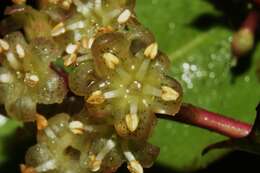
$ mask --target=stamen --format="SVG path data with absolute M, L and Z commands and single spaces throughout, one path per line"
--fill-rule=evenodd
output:
M 73 2 L 76 6 L 77 7 L 77 11 L 86 17 L 87 17 L 89 13 L 91 8 L 93 8 L 91 3 L 87 3 L 87 4 L 82 3 L 82 1 L 80 0 L 73 0 Z
M 56 168 L 56 164 L 55 160 L 50 160 L 40 165 L 35 168 L 36 172 L 45 172 L 53 170 Z
M 64 66 L 67 67 L 71 65 L 76 63 L 77 59 L 77 55 L 74 53 L 70 54 L 72 55 L 66 56 L 66 57 L 64 61 Z
M 125 118 L 126 124 L 128 128 L 131 132 L 133 132 L 137 129 L 139 122 L 139 118 L 137 114 L 138 110 L 138 106 L 137 103 L 131 103 L 130 106 L 130 114 L 127 114 Z
M 93 92 L 87 100 L 87 103 L 96 105 L 101 104 L 105 102 L 105 98 L 102 92 L 103 91 L 98 90 L 94 92 Z
M 10 51 L 9 50 L 6 54 L 7 59 L 10 65 L 13 69 L 18 70 L 20 68 L 20 64 L 15 55 L 15 54 Z
M 102 0 L 95 0 L 95 8 L 98 10 L 100 10 L 102 6 Z
M 84 128 L 84 124 L 82 122 L 78 121 L 73 121 L 69 123 L 69 127 L 72 132 L 73 133 L 77 135 L 80 135 L 84 133 L 85 129 Z
M 143 168 L 139 162 L 137 161 L 132 153 L 132 152 L 129 151 L 125 151 L 124 154 L 129 163 L 128 164 L 127 169 L 128 167 L 128 170 L 132 173 L 143 173 Z
M 82 34 L 79 32 L 74 32 L 74 41 L 77 42 L 81 40 L 82 38 Z
M 88 42 L 88 48 L 91 49 L 93 44 L 95 40 L 95 38 L 93 37 L 89 39 Z
M 106 14 L 108 20 L 109 19 L 110 20 L 115 18 L 116 17 L 120 15 L 121 11 L 120 9 L 115 9 L 111 11 Z
M 55 37 L 65 33 L 66 31 L 66 29 L 63 22 L 62 22 L 58 24 L 52 29 L 51 34 L 54 38 Z
M 9 83 L 12 83 L 13 81 L 13 75 L 9 73 L 2 73 L 4 74 L 0 74 L 0 83 L 7 83 L 5 84 Z
M 39 81 L 39 77 L 38 76 L 34 74 L 26 73 L 25 76 L 24 80 L 25 84 L 31 87 L 35 87 L 38 83 Z
M 71 54 L 75 53 L 78 49 L 79 47 L 79 45 L 77 44 L 73 44 L 71 43 L 67 45 L 66 49 L 66 53 Z
M 5 51 L 9 50 L 10 46 L 8 42 L 2 39 L 0 39 L 0 43 L 1 49 L 2 47 Z
M 145 59 L 141 65 L 137 73 L 136 72 L 136 76 L 137 80 L 142 81 L 146 74 L 147 73 L 150 62 L 150 60 L 149 59 Z
M 36 120 L 37 130 L 39 131 L 44 129 L 48 126 L 48 122 L 46 118 L 44 116 L 37 113 L 36 116 Z
M 144 54 L 145 56 L 151 59 L 153 59 L 157 56 L 158 52 L 158 44 L 157 43 L 153 43 L 151 44 L 145 49 Z
M 116 65 L 120 64 L 119 63 L 119 58 L 113 54 L 111 53 L 105 53 L 104 52 L 103 57 L 105 61 L 105 64 L 109 67 L 107 68 L 114 69 L 115 69 Z
M 85 61 L 93 59 L 92 58 L 92 57 L 88 55 L 83 55 L 77 58 L 77 63 L 80 63 Z
M 102 161 L 105 157 L 115 146 L 116 145 L 114 141 L 110 139 L 109 139 L 106 144 L 101 150 L 98 154 L 97 156 L 93 155 L 91 156 L 90 161 L 91 159 L 90 166 L 92 171 L 95 172 L 99 171 L 102 163 Z
M 25 56 L 25 51 L 23 47 L 19 44 L 17 44 L 16 47 L 16 51 L 18 55 L 19 58 L 24 58 Z
M 125 9 L 119 16 L 117 20 L 119 24 L 124 24 L 125 23 L 130 19 L 131 15 L 131 11 L 129 9 Z
M 57 137 L 54 132 L 51 128 L 48 127 L 44 129 L 44 131 L 47 137 L 51 138 L 52 139 L 56 139 Z
M 70 30 L 83 29 L 85 27 L 85 23 L 83 21 L 79 21 L 77 22 L 76 22 L 66 26 L 67 29 Z
M 84 35 L 81 41 L 81 46 L 86 49 L 88 48 L 88 41 L 89 41 L 87 37 L 85 36 Z
M 166 86 L 162 86 L 161 98 L 165 101 L 176 101 L 179 97 L 180 95 L 177 91 L 170 87 Z
M 115 90 L 111 91 L 104 93 L 104 97 L 105 99 L 109 99 L 119 97 L 121 92 L 119 91 L 121 90 Z

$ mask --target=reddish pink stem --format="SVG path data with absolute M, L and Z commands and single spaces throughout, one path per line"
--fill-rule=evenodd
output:
M 66 72 L 62 69 L 56 66 L 52 63 L 49 64 L 51 65 L 49 65 L 51 69 L 57 73 L 60 77 L 62 77 L 67 88 L 68 88 L 68 84 L 69 86 L 68 81 L 68 74 L 66 74 Z
M 193 106 L 188 104 L 184 104 L 181 108 L 179 113 L 174 116 L 172 116 L 158 115 L 164 118 L 170 119 L 199 127 L 213 131 L 231 138 L 241 138 L 247 136 L 250 132 L 252 128 L 251 124 L 244 123 L 231 118 L 226 117 L 222 115 L 216 113 L 210 112 L 204 109 L 196 107 Z
M 256 33 L 255 32 L 258 26 L 259 16 L 259 12 L 255 10 L 251 10 L 253 11 L 250 11 L 248 15 L 242 25 L 241 28 L 245 28 L 249 29 L 252 33 Z M 260 3 L 260 0 L 259 1 Z

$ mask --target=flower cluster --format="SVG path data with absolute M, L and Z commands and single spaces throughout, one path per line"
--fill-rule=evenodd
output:
M 160 151 L 147 142 L 156 124 L 156 114 L 168 114 L 173 116 L 179 111 L 182 98 L 182 89 L 179 83 L 169 76 L 169 61 L 166 55 L 159 51 L 158 46 L 152 34 L 138 22 L 134 10 L 135 0 L 38 0 L 37 9 L 28 6 L 24 0 L 14 0 L 15 5 L 7 8 L 5 13 L 10 16 L 1 25 L 5 36 L 0 42 L 1 53 L 0 82 L 0 102 L 4 104 L 9 115 L 24 121 L 36 121 L 38 133 L 37 144 L 29 149 L 26 156 L 26 164 L 21 166 L 22 173 L 37 172 L 74 172 L 78 173 L 89 172 L 115 172 L 124 161 L 128 162 L 128 169 L 133 173 L 143 173 L 143 167 L 150 167 Z M 57 103 L 64 104 L 64 99 L 73 94 L 77 100 L 83 102 L 82 110 L 72 114 L 65 111 L 53 116 L 48 120 L 38 113 L 37 105 L 42 104 L 47 105 Z

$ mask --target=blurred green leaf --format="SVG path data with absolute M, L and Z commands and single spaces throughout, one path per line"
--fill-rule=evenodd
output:
M 172 62 L 172 75 L 180 81 L 183 85 L 185 94 L 184 101 L 222 114 L 229 115 L 234 118 L 244 121 L 252 123 L 255 117 L 255 107 L 260 99 L 260 85 L 256 75 L 256 63 L 259 63 L 260 57 L 260 47 L 257 46 L 250 63 L 250 59 L 245 59 L 242 67 L 246 69 L 236 69 L 231 72 L 232 57 L 230 49 L 230 44 L 232 31 L 222 23 L 217 23 L 213 26 L 207 29 L 201 30 L 192 25 L 196 19 L 205 15 L 218 16 L 222 14 L 216 10 L 212 4 L 204 0 L 143 0 L 137 2 L 137 13 L 139 18 L 143 24 L 153 31 L 160 45 L 160 48 L 168 54 Z M 158 162 L 176 170 L 192 170 L 204 167 L 224 154 L 224 150 L 211 152 L 205 156 L 201 156 L 201 153 L 207 145 L 226 139 L 224 137 L 202 129 L 164 120 L 160 120 L 151 141 L 162 148 Z
M 0 164 L 1 164 L 8 159 L 8 152 L 6 151 L 7 149 L 8 141 L 9 137 L 13 135 L 15 131 L 15 129 L 19 126 L 21 126 L 21 124 L 17 122 L 12 120 L 7 120 L 4 124 L 3 120 L 2 121 L 3 123 L 0 123 L 1 124 L 0 127 Z

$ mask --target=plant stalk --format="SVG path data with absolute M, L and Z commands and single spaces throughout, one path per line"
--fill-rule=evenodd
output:
M 160 114 L 159 117 L 168 119 L 196 126 L 205 129 L 233 138 L 241 138 L 247 136 L 250 132 L 252 128 L 252 126 L 251 125 L 234 119 L 221 115 L 217 113 L 214 113 L 198 107 L 188 104 L 183 104 L 180 109 L 179 113 L 174 116 L 164 115 Z

